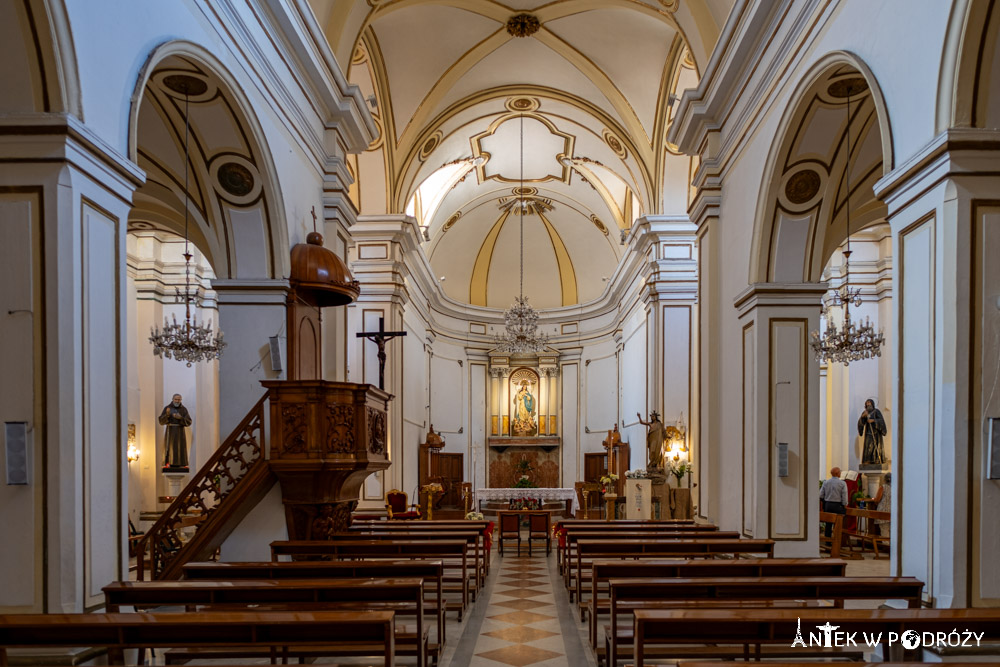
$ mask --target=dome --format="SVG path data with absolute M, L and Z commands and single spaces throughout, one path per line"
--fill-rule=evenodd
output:
M 323 236 L 317 232 L 307 234 L 306 244 L 301 243 L 294 246 L 291 252 L 291 270 L 290 281 L 300 296 L 317 307 L 342 306 L 351 303 L 357 299 L 360 293 L 360 286 L 342 260 L 331 251 L 323 246 Z

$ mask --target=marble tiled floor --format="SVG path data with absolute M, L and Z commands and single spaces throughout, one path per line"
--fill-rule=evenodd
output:
M 524 546 L 521 557 L 508 548 L 503 557 L 496 556 L 491 577 L 467 622 L 454 652 L 446 651 L 441 667 L 499 667 L 503 665 L 515 667 L 562 667 L 595 664 L 581 641 L 581 635 L 570 613 L 570 606 L 555 565 L 555 553 L 547 556 L 536 548 L 534 556 L 528 557 Z

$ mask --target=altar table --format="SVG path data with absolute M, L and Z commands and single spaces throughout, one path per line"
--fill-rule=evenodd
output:
M 477 511 L 481 501 L 509 501 L 513 499 L 528 498 L 539 499 L 543 501 L 552 500 L 566 502 L 570 517 L 575 517 L 577 508 L 577 494 L 575 489 L 567 488 L 481 488 L 473 492 Z

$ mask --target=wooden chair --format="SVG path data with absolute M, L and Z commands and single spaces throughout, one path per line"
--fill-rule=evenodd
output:
M 536 539 L 544 539 L 546 546 L 546 555 L 551 554 L 551 516 L 549 512 L 542 512 L 538 513 L 531 513 L 528 515 L 529 523 L 528 544 L 529 550 L 529 558 L 532 554 L 532 541 Z
M 386 502 L 385 507 L 390 520 L 394 519 L 399 520 L 420 518 L 421 515 L 415 504 L 408 506 L 408 497 L 406 493 L 397 489 L 392 489 L 386 495 Z
M 128 517 L 128 527 L 129 531 L 128 544 L 128 552 L 130 558 L 137 557 L 136 545 L 142 539 L 146 532 L 137 530 L 130 517 Z
M 503 546 L 505 540 L 517 540 L 518 556 L 520 555 L 521 542 L 520 529 L 520 517 L 517 513 L 499 512 L 499 545 L 500 555 L 503 556 Z

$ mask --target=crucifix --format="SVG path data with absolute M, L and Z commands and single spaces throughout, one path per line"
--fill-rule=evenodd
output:
M 376 343 L 378 347 L 379 375 L 379 388 L 384 390 L 384 372 L 386 359 L 385 346 L 386 341 L 398 336 L 406 336 L 408 332 L 402 331 L 388 332 L 384 330 L 384 318 L 379 317 L 379 330 L 372 332 L 360 332 L 355 335 L 359 338 L 366 338 Z

